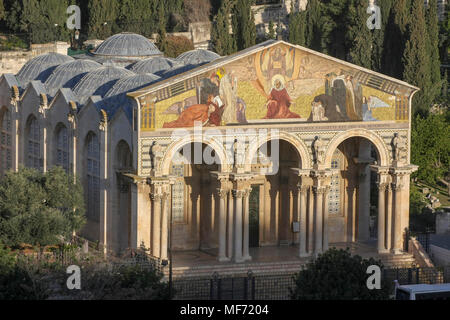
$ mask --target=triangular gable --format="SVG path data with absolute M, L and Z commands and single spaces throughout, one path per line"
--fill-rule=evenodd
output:
M 49 108 L 53 108 L 51 107 L 60 99 L 62 99 L 65 104 L 69 104 L 70 102 L 71 101 L 76 102 L 76 98 L 71 89 L 69 88 L 62 88 L 58 90 L 54 98 L 52 99 L 50 105 L 49 103 Z
M 14 86 L 20 87 L 19 86 L 19 84 L 14 74 L 10 74 L 6 73 L 4 74 L 2 74 L 2 76 L 0 80 L 0 82 L 5 81 L 5 82 L 8 86 L 10 88 Z
M 201 74 L 224 66 L 237 60 L 242 59 L 256 53 L 270 48 L 277 45 L 282 44 L 294 48 L 296 48 L 303 51 L 343 65 L 358 70 L 362 73 L 373 75 L 374 83 L 381 78 L 386 81 L 389 81 L 396 85 L 406 87 L 415 91 L 420 90 L 421 89 L 405 82 L 360 66 L 333 57 L 299 45 L 294 45 L 281 40 L 269 40 L 227 56 L 217 59 L 209 63 L 176 75 L 167 79 L 155 83 L 139 90 L 128 93 L 128 96 L 135 98 L 156 91 L 160 89 L 196 76 Z
M 154 122 L 143 126 L 143 131 L 165 128 L 191 127 L 194 118 L 209 125 L 240 124 L 256 124 L 264 122 L 310 122 L 375 121 L 409 121 L 409 99 L 413 93 L 420 89 L 405 82 L 306 48 L 281 41 L 271 40 L 232 55 L 215 60 L 209 63 L 128 94 L 132 98 L 138 99 L 141 105 L 141 112 L 147 112 L 147 118 Z M 216 114 L 212 117 L 207 114 L 211 101 L 215 101 Z M 142 105 L 146 106 L 147 110 L 142 111 Z M 203 105 L 194 108 L 189 108 L 195 105 Z

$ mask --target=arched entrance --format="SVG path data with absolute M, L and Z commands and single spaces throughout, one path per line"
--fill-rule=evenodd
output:
M 297 149 L 292 143 L 282 139 L 274 139 L 260 145 L 252 161 L 251 171 L 254 176 L 252 180 L 252 191 L 250 197 L 250 218 L 249 216 L 250 241 L 253 245 L 257 244 L 261 246 L 270 245 L 291 245 L 298 241 L 298 233 L 293 231 L 293 223 L 299 221 L 298 212 L 298 188 L 299 178 L 297 173 L 293 169 L 297 169 L 302 167 L 302 160 Z
M 369 139 L 361 137 L 350 137 L 345 139 L 333 150 L 329 149 L 327 157 L 330 161 L 330 166 L 334 173 L 331 178 L 329 191 L 326 200 L 328 203 L 328 238 L 330 242 L 353 242 L 360 241 L 364 242 L 376 239 L 377 217 L 378 213 L 377 206 L 377 197 L 378 195 L 376 183 L 377 179 L 376 174 L 370 170 L 370 166 L 381 161 L 380 156 L 380 152 L 375 145 Z
M 216 152 L 211 146 L 204 143 L 197 143 L 191 142 L 180 147 L 174 154 L 171 160 L 169 172 L 174 181 L 171 190 L 172 229 L 173 241 L 172 246 L 174 250 L 217 250 L 218 241 L 219 202 L 216 191 L 219 186 L 217 180 L 212 177 L 211 173 L 219 170 L 220 166 L 220 158 L 216 156 Z

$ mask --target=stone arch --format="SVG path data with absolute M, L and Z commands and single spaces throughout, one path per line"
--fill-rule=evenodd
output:
M 229 162 L 227 154 L 222 144 L 213 139 L 203 139 L 199 141 L 196 141 L 193 134 L 192 134 L 182 139 L 177 141 L 175 141 L 169 145 L 167 149 L 161 162 L 160 167 L 158 171 L 163 175 L 169 175 L 170 171 L 171 163 L 174 156 L 178 150 L 188 144 L 193 143 L 201 143 L 211 147 L 219 158 L 220 160 L 219 167 L 219 171 L 224 172 L 229 172 Z
M 115 151 L 115 156 L 114 160 L 115 168 L 124 169 L 128 169 L 132 167 L 132 154 L 131 149 L 129 145 L 126 141 L 122 139 L 116 144 Z
M 0 143 L 0 174 L 4 174 L 8 170 L 12 168 L 13 157 L 12 126 L 11 115 L 11 111 L 5 106 L 0 107 L 0 133 L 2 136 Z
M 58 165 L 62 167 L 67 171 L 69 170 L 70 160 L 70 141 L 69 130 L 66 125 L 62 122 L 58 122 L 53 132 L 53 150 L 51 158 L 54 165 Z
M 245 160 L 245 171 L 247 172 L 251 171 L 251 167 L 253 158 L 259 149 L 263 144 L 276 139 L 283 140 L 287 142 L 291 143 L 298 153 L 301 160 L 301 165 L 302 169 L 307 169 L 311 168 L 311 158 L 306 145 L 302 140 L 291 134 L 284 132 L 279 132 L 277 136 L 267 135 L 265 139 L 259 139 L 256 137 L 250 141 Z
M 360 137 L 365 138 L 371 142 L 375 147 L 378 157 L 379 165 L 384 166 L 389 166 L 390 160 L 389 152 L 383 140 L 380 136 L 373 132 L 366 129 L 351 129 L 338 134 L 332 138 L 327 147 L 325 159 L 324 164 L 328 169 L 331 165 L 332 158 L 334 152 L 339 145 L 346 140 L 353 137 Z

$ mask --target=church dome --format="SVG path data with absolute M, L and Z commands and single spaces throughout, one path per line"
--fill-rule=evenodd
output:
M 151 74 L 145 74 L 143 75 L 140 74 L 128 76 L 117 81 L 106 94 L 105 97 L 112 97 L 121 94 L 130 92 L 141 88 L 149 85 L 160 80 L 161 79 L 159 76 Z
M 40 55 L 28 61 L 20 70 L 17 74 L 16 77 L 18 81 L 22 88 L 26 87 L 30 81 L 35 80 L 40 80 L 41 82 L 45 82 L 55 68 L 57 66 L 64 63 L 75 60 L 72 57 L 53 52 L 51 52 L 46 54 Z
M 132 115 L 131 107 L 132 103 L 131 99 L 127 97 L 127 93 L 140 89 L 158 81 L 161 79 L 160 77 L 152 74 L 146 74 L 142 75 L 138 75 L 128 76 L 117 81 L 106 94 L 102 102 L 103 108 L 107 111 L 109 116 L 112 117 L 121 106 L 127 116 L 131 121 L 131 113 Z
M 91 71 L 95 70 L 101 67 L 100 63 L 90 60 L 76 60 L 74 61 L 70 61 L 56 67 L 48 79 L 46 80 L 45 85 L 48 94 L 53 97 L 59 89 L 65 87 L 69 88 L 75 86 L 78 81 L 87 73 Z
M 134 57 L 157 56 L 162 55 L 162 54 L 155 45 L 155 44 L 143 36 L 138 34 L 130 33 L 122 33 L 111 36 L 107 39 L 96 48 L 93 53 L 95 55 L 105 56 L 126 57 Z
M 186 65 L 195 65 L 197 66 L 208 63 L 221 57 L 220 56 L 220 55 L 211 51 L 202 49 L 197 49 L 189 51 L 188 51 L 181 54 L 176 58 L 177 61 L 181 61 L 182 62 Z
M 159 75 L 168 70 L 183 63 L 169 58 L 161 57 L 154 57 L 139 61 L 127 67 L 132 71 L 139 74 L 157 74 Z
M 104 66 L 88 73 L 77 83 L 73 89 L 74 94 L 77 98 L 80 103 L 84 104 L 90 96 L 95 95 L 99 95 L 103 97 L 106 93 L 118 79 L 135 74 L 127 69 L 111 66 Z

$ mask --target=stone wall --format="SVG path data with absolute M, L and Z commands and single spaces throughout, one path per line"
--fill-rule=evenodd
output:
M 450 265 L 450 250 L 440 247 L 434 245 L 430 245 L 430 252 L 434 262 L 435 262 L 437 266 L 446 266 Z
M 450 233 L 450 212 L 437 212 L 436 217 L 436 234 L 443 234 Z
M 10 73 L 15 74 L 19 71 L 26 62 L 35 57 L 39 55 L 51 52 L 56 52 L 62 54 L 67 54 L 67 49 L 69 48 L 69 44 L 62 42 L 53 42 L 55 43 L 39 44 L 32 44 L 30 50 L 4 51 L 0 53 L 0 74 L 6 73 Z

